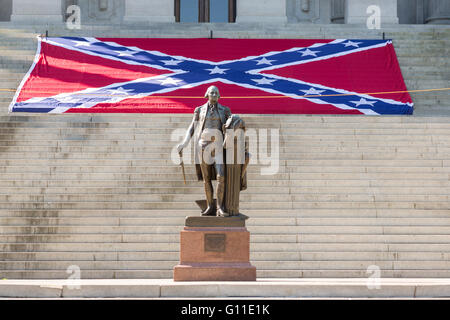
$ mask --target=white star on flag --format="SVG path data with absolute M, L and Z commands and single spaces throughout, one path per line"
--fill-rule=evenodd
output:
M 89 46 L 93 43 L 92 42 L 84 41 L 77 41 L 73 40 L 74 44 L 75 42 L 75 47 L 84 46 Z
M 169 77 L 167 78 L 162 80 L 158 80 L 161 81 L 161 85 L 177 85 L 179 81 L 180 82 L 183 80 L 174 79 Z
M 312 87 L 308 90 L 299 90 L 305 93 L 305 95 L 320 95 L 326 90 L 316 90 L 316 89 Z
M 124 51 L 113 51 L 119 54 L 119 58 L 121 56 L 131 56 L 136 53 L 138 52 L 135 51 L 126 50 Z
M 347 47 L 353 46 L 357 48 L 360 46 L 358 45 L 362 43 L 360 42 L 354 42 L 349 40 L 348 42 L 342 44 L 346 45 L 344 46 Z
M 116 94 L 119 95 L 129 95 L 129 93 L 127 93 L 135 90 L 129 89 L 125 89 L 122 87 L 120 87 L 116 89 L 106 90 L 109 91 L 111 94 L 116 95 Z
M 165 65 L 170 66 L 176 66 L 180 63 L 183 61 L 181 61 L 172 59 L 170 60 L 162 60 L 161 63 L 162 61 Z
M 63 97 L 59 97 L 58 100 L 61 102 L 65 103 L 69 103 L 78 102 L 79 100 L 79 98 L 71 96 L 67 96 Z
M 211 74 L 225 74 L 225 71 L 230 69 L 222 69 L 217 66 L 216 65 L 214 69 L 204 69 L 211 72 L 209 73 Z
M 268 79 L 264 77 L 261 79 L 252 79 L 252 81 L 254 81 L 258 83 L 260 85 L 266 85 L 264 84 L 272 85 L 272 81 L 273 82 L 277 81 L 275 80 Z
M 302 53 L 302 57 L 307 56 L 312 56 L 317 57 L 317 53 L 321 52 L 319 51 L 313 51 L 308 48 L 304 51 L 299 51 L 299 53 Z
M 356 104 L 356 107 L 359 107 L 361 105 L 368 105 L 372 106 L 378 101 L 369 101 L 364 98 L 362 98 L 358 101 L 349 101 L 352 103 Z
M 257 65 L 264 64 L 272 65 L 272 62 L 277 60 L 269 60 L 264 57 L 260 60 L 255 60 L 257 63 Z

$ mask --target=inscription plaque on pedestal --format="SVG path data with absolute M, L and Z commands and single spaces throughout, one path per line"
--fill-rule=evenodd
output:
M 206 251 L 219 252 L 225 252 L 225 248 L 226 234 L 208 234 L 207 232 L 204 236 L 204 249 L 206 253 Z

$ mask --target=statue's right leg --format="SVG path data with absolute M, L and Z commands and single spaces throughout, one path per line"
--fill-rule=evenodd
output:
M 217 164 L 215 165 L 217 176 L 217 192 L 216 190 L 217 196 L 217 215 L 225 217 L 230 215 L 226 212 L 225 205 L 225 165 L 223 164 Z
M 209 165 L 202 161 L 201 168 L 204 184 L 207 206 L 206 210 L 201 213 L 204 215 L 215 215 L 214 201 L 213 198 L 213 188 L 211 180 L 210 171 Z

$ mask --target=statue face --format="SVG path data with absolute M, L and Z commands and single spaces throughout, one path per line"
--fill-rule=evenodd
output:
M 219 92 L 217 88 L 214 87 L 210 89 L 207 94 L 209 102 L 214 104 L 218 102 L 219 96 Z

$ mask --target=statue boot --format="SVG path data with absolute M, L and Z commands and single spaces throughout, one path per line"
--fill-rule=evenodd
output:
M 230 216 L 230 214 L 226 212 L 224 204 L 225 204 L 225 177 L 223 176 L 218 176 L 217 178 L 218 182 L 217 187 L 217 216 L 225 217 Z
M 204 183 L 206 199 L 207 203 L 207 208 L 202 213 L 203 216 L 214 216 L 215 214 L 214 202 L 213 197 L 213 189 L 211 181 L 205 181 Z

